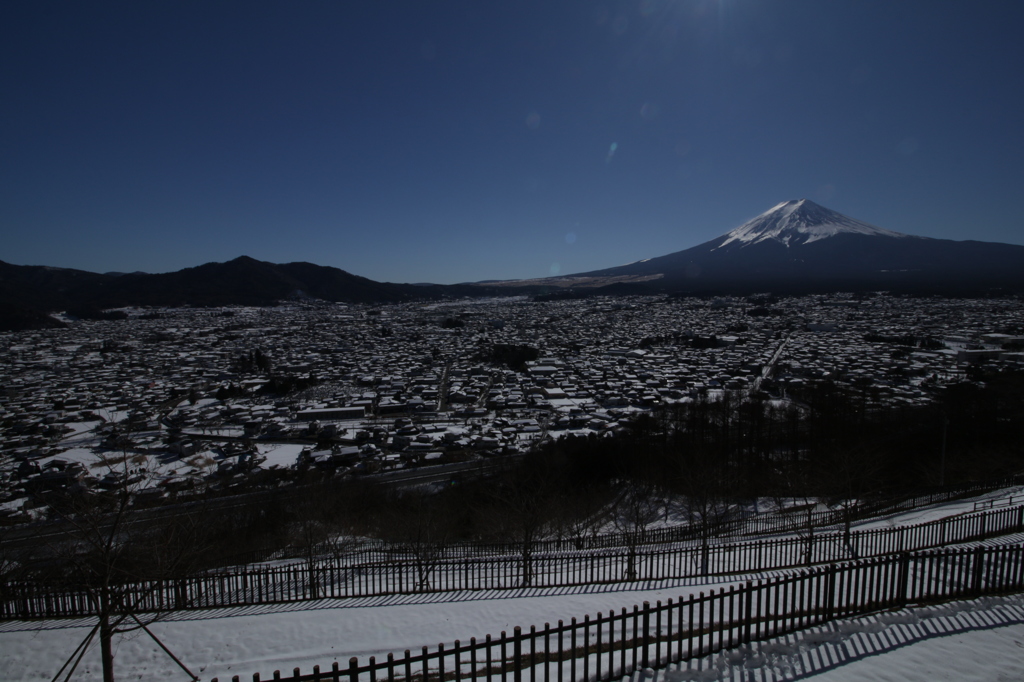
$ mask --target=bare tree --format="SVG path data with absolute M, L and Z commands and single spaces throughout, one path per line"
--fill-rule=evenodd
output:
M 397 544 L 401 551 L 412 557 L 416 571 L 416 590 L 430 590 L 430 576 L 445 556 L 447 550 L 455 536 L 455 522 L 445 497 L 418 492 L 409 492 L 394 501 L 385 521 L 387 527 L 383 533 L 386 538 Z
M 701 544 L 701 552 L 700 567 L 702 575 L 707 575 L 709 571 L 710 540 L 714 535 L 718 526 L 728 517 L 728 505 L 723 495 L 722 466 L 709 458 L 701 457 L 687 457 L 681 465 L 676 477 L 675 484 L 677 489 L 682 495 L 682 502 L 689 524 L 697 528 Z
M 531 586 L 533 581 L 533 568 L 532 557 L 536 542 L 546 536 L 551 527 L 554 514 L 555 504 L 550 488 L 552 481 L 541 467 L 531 465 L 538 464 L 535 459 L 507 472 L 501 477 L 494 481 L 490 492 L 491 500 L 491 519 L 501 535 L 518 546 L 521 559 L 521 587 Z
M 620 496 L 616 504 L 613 518 L 616 527 L 622 535 L 627 548 L 627 565 L 624 575 L 625 580 L 633 581 L 637 580 L 637 551 L 647 540 L 647 529 L 661 514 L 664 505 L 653 482 L 645 478 L 634 478 L 625 482 Z
M 309 596 L 314 599 L 320 596 L 319 576 L 321 563 L 325 560 L 338 560 L 353 549 L 355 543 L 341 503 L 338 487 L 329 481 L 319 481 L 299 487 L 288 507 L 291 520 L 289 527 L 292 543 L 298 546 L 306 563 Z
M 149 482 L 140 457 L 126 449 L 105 459 L 109 490 L 101 492 L 81 491 L 42 498 L 67 531 L 50 546 L 55 559 L 47 572 L 36 577 L 56 590 L 78 591 L 86 595 L 97 616 L 97 624 L 63 665 L 54 680 L 67 671 L 66 679 L 70 679 L 92 641 L 99 637 L 103 682 L 114 682 L 114 640 L 117 635 L 141 630 L 156 641 L 167 654 L 193 678 L 197 679 L 147 627 L 162 614 L 154 610 L 154 587 L 140 587 L 144 582 L 177 577 L 193 572 L 199 564 L 203 549 L 203 528 L 198 510 L 178 509 L 174 513 L 144 512 L 133 509 L 134 494 Z M 179 594 L 179 600 L 189 597 Z M 145 620 L 139 616 L 145 611 Z
M 843 544 L 850 558 L 859 559 L 857 550 L 852 541 L 852 523 L 864 503 L 863 497 L 870 494 L 877 489 L 878 475 L 881 464 L 864 444 L 846 446 L 840 445 L 819 454 L 815 469 L 815 485 L 826 501 L 832 506 L 839 506 L 842 511 L 843 533 Z
M 596 485 L 592 485 L 566 491 L 554 501 L 554 517 L 555 531 L 559 537 L 569 540 L 575 549 L 582 550 L 596 537 L 601 528 L 609 520 L 612 498 L 610 491 Z

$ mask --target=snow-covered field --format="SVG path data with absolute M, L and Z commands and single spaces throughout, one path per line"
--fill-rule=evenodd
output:
M 903 610 L 839 621 L 786 636 L 734 649 L 699 660 L 658 670 L 640 671 L 625 678 L 631 682 L 681 682 L 685 680 L 715 680 L 771 682 L 812 678 L 817 682 L 884 682 L 997 680 L 1009 682 L 1024 679 L 1024 596 L 1014 595 Z
M 735 576 L 726 581 L 718 578 L 577 587 L 407 595 L 175 613 L 150 627 L 200 679 L 250 679 L 256 671 L 268 680 L 275 669 L 288 675 L 295 666 L 309 673 L 315 664 L 327 670 L 335 660 L 344 668 L 350 656 L 381 658 L 387 654 L 493 634 L 581 617 L 637 604 L 689 596 L 741 580 Z M 1014 596 L 882 614 L 832 624 L 701 661 L 681 670 L 677 667 L 648 673 L 666 682 L 691 678 L 761 680 L 801 679 L 818 674 L 829 680 L 880 679 L 998 679 L 1024 669 L 1024 597 Z M 85 619 L 76 621 L 0 622 L 0 680 L 50 680 L 95 623 Z M 173 661 L 142 631 L 117 641 L 115 659 L 118 679 L 187 679 Z M 877 523 L 914 523 L 972 509 L 974 502 L 954 502 L 932 510 L 911 512 Z M 93 645 L 73 679 L 100 680 L 98 646 Z M 956 677 L 940 677 L 955 670 Z M 929 675 L 929 665 L 940 672 Z
M 350 656 L 365 658 L 452 641 L 511 629 L 516 625 L 541 624 L 641 602 L 661 600 L 708 589 L 709 585 L 673 585 L 628 591 L 540 590 L 511 593 L 472 593 L 321 602 L 282 606 L 177 614 L 151 628 L 201 679 L 250 679 L 255 671 L 267 680 L 275 669 L 288 675 L 295 666 L 309 673 L 315 663 L 327 670 L 335 660 L 345 667 Z M 672 682 L 690 679 L 756 680 L 767 682 L 814 677 L 821 682 L 864 680 L 1020 680 L 1024 669 L 1024 597 L 1015 595 L 891 612 L 837 622 L 661 670 L 634 674 L 633 679 Z M 4 661 L 0 675 L 2 680 L 49 680 L 93 625 L 88 621 L 58 621 L 46 623 L 5 623 L 0 626 L 0 648 Z M 119 679 L 185 679 L 182 671 L 142 632 L 118 643 L 115 660 Z M 86 656 L 74 679 L 100 680 L 97 651 Z
M 626 607 L 645 600 L 653 602 L 709 589 L 715 585 L 686 581 L 690 584 L 666 583 L 629 590 L 614 586 L 484 592 L 467 592 L 308 602 L 299 604 L 178 613 L 150 628 L 201 678 L 228 680 L 236 673 L 249 680 L 255 671 L 268 679 L 275 668 L 288 673 L 297 665 L 308 673 L 316 663 L 326 670 L 335 660 L 345 667 L 350 656 L 366 657 L 451 642 L 512 630 L 517 624 L 526 627 Z M 7 660 L 3 680 L 50 680 L 63 661 L 89 632 L 94 620 L 35 623 L 0 623 L 0 649 Z M 124 679 L 143 679 L 182 672 L 144 633 L 119 644 L 115 663 Z M 83 662 L 88 671 L 80 679 L 99 680 L 98 652 L 92 651 Z

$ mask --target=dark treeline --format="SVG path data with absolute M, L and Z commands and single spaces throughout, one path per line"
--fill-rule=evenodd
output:
M 627 433 L 608 439 L 563 439 L 546 448 L 553 455 L 584 463 L 588 478 L 604 480 L 647 477 L 683 495 L 693 488 L 711 486 L 736 499 L 783 495 L 833 498 L 862 497 L 909 492 L 939 485 L 980 480 L 1018 471 L 1024 463 L 1024 445 L 1018 437 L 1024 424 L 1024 372 L 989 376 L 983 385 L 963 383 L 943 389 L 932 404 L 921 406 L 882 405 L 872 389 L 844 387 L 828 382 L 815 383 L 798 392 L 788 407 L 779 407 L 763 397 L 741 400 L 727 392 L 718 400 L 699 399 L 693 402 L 669 406 L 638 418 Z
M 539 354 L 539 349 L 527 345 L 505 344 L 496 343 L 484 348 L 476 355 L 476 359 L 493 364 L 502 365 L 518 371 L 525 371 L 527 362 L 538 360 Z
M 446 485 L 443 490 L 391 489 L 358 482 L 324 482 L 324 497 L 333 501 L 319 510 L 325 528 L 383 539 L 428 554 L 452 542 L 472 540 L 513 544 L 526 554 L 537 539 L 557 537 L 571 540 L 611 529 L 642 540 L 644 529 L 672 506 L 676 517 L 709 523 L 729 505 L 759 498 L 815 497 L 833 504 L 922 491 L 939 486 L 986 480 L 1024 469 L 1024 446 L 1018 437 L 1024 427 L 1024 373 L 1006 373 L 988 378 L 984 385 L 964 384 L 947 388 L 927 406 L 883 406 L 871 392 L 824 382 L 808 386 L 784 409 L 763 398 L 741 400 L 732 394 L 667 407 L 639 417 L 629 427 L 613 436 L 568 437 L 552 441 L 507 466 L 498 475 Z M 279 527 L 280 541 L 295 543 L 296 514 L 313 512 L 283 501 L 280 512 L 269 515 Z M 267 516 L 259 524 L 266 531 Z

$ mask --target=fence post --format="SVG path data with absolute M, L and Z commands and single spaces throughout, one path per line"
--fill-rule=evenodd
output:
M 521 682 L 522 678 L 521 654 L 522 634 L 520 625 L 514 628 L 513 649 L 513 664 L 514 682 Z
M 815 539 L 814 536 L 814 529 L 812 525 L 809 525 L 806 553 L 806 565 L 810 566 L 813 564 Z
M 745 630 L 743 638 L 743 643 L 749 644 L 751 641 L 751 628 L 754 617 L 753 612 L 753 585 L 752 581 L 747 581 L 745 587 L 746 594 L 745 603 Z
M 909 570 L 910 568 L 910 554 L 904 551 L 900 556 L 899 563 L 899 580 L 897 597 L 899 607 L 906 607 L 908 600 Z
M 829 565 L 828 572 L 826 603 L 826 620 L 830 621 L 833 619 L 835 610 L 834 605 L 835 600 L 836 576 L 836 565 L 833 563 Z
M 649 635 L 650 617 L 650 603 L 644 600 L 643 605 L 642 619 L 643 639 L 642 661 L 641 662 L 642 668 L 647 668 L 649 663 L 648 656 Z
M 358 661 L 357 657 L 351 657 L 349 661 L 349 682 L 358 682 Z
M 980 545 L 975 549 L 973 565 L 972 568 L 973 572 L 972 577 L 972 593 L 976 596 L 981 594 L 982 584 L 982 579 L 984 567 L 985 549 L 984 545 Z

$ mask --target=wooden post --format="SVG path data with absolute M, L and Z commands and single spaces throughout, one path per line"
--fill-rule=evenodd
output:
M 655 627 L 655 635 L 654 642 L 655 646 L 654 665 L 656 667 L 660 666 L 661 659 L 660 652 L 660 643 L 662 616 L 662 604 L 659 599 L 656 603 L 655 614 L 656 614 Z M 671 599 L 669 599 L 669 615 L 671 612 Z M 670 615 L 669 617 L 669 625 L 671 625 Z
M 751 627 L 753 620 L 753 585 L 752 581 L 747 581 L 745 587 L 745 609 L 744 622 L 745 620 L 744 634 L 742 638 L 743 643 L 749 644 L 751 641 Z
M 500 642 L 501 672 L 501 678 L 502 682 L 507 682 L 507 638 L 506 631 L 501 631 Z
M 908 600 L 908 592 L 910 565 L 910 557 L 909 553 L 905 552 L 900 555 L 899 563 L 899 567 L 897 599 L 900 607 L 906 607 Z
M 529 656 L 530 664 L 530 678 L 531 682 L 535 682 L 536 676 L 535 668 L 536 664 L 536 627 L 532 624 L 530 627 L 530 651 Z
M 563 663 L 563 644 L 564 622 L 560 619 L 558 623 L 557 631 L 558 643 L 556 658 L 557 666 L 557 682 L 563 682 L 562 661 Z M 546 677 L 544 682 L 550 682 L 550 680 Z
M 834 605 L 836 590 L 836 567 L 834 563 L 829 565 L 828 569 L 828 573 L 826 601 L 826 616 L 828 620 L 832 620 L 835 613 L 835 605 Z
M 349 661 L 349 682 L 358 682 L 358 661 L 357 657 L 351 657 Z
M 570 661 L 570 679 L 575 682 L 576 678 L 576 638 L 577 622 L 575 616 L 571 620 L 571 638 Z
M 545 621 L 544 628 L 544 682 L 549 682 L 550 678 L 549 673 L 550 649 L 550 624 Z
M 585 614 L 583 625 L 583 679 L 589 681 L 589 641 L 590 637 L 589 635 L 590 621 L 589 614 Z
M 686 658 L 690 660 L 693 656 L 694 619 L 694 595 L 691 593 L 689 597 L 688 606 L 688 650 Z
M 643 607 L 642 627 L 643 629 L 643 649 L 641 659 L 642 668 L 647 668 L 649 663 L 648 652 L 649 639 L 650 621 L 650 603 L 647 601 L 643 601 Z
M 982 586 L 982 580 L 984 569 L 985 547 L 980 544 L 975 550 L 974 555 L 974 559 L 972 567 L 972 593 L 976 596 L 981 594 Z

